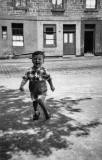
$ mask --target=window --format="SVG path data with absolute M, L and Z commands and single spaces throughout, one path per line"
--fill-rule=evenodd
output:
M 53 10 L 60 11 L 64 11 L 64 4 L 63 0 L 52 0 L 52 4 Z
M 56 25 L 44 25 L 44 47 L 55 47 L 56 45 Z
M 86 0 L 86 9 L 95 9 L 96 7 L 96 0 Z
M 64 43 L 67 43 L 72 44 L 74 41 L 74 33 L 64 33 Z
M 14 7 L 18 8 L 21 9 L 19 8 L 23 8 L 27 7 L 27 0 L 13 0 L 14 4 Z
M 24 42 L 23 29 L 23 24 L 21 23 L 12 23 L 12 36 L 13 42 L 13 46 L 24 46 Z
M 7 26 L 2 26 L 2 38 L 3 40 L 7 40 Z
M 73 33 L 69 33 L 69 43 L 73 43 Z

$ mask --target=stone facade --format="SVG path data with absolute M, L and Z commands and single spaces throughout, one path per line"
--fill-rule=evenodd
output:
M 98 6 L 94 9 L 86 9 L 85 4 L 86 4 L 86 0 L 63 0 L 64 3 L 63 10 L 59 9 L 58 10 L 54 10 L 52 4 L 52 0 L 27 0 L 27 4 L 26 7 L 17 7 L 13 4 L 15 4 L 15 0 L 0 0 L 0 56 L 4 55 L 5 54 L 24 54 L 37 50 L 44 50 L 46 56 L 64 56 L 72 54 L 76 56 L 80 56 L 85 55 L 85 52 L 90 52 L 97 55 L 102 53 L 102 0 L 96 0 Z M 44 25 L 55 25 L 56 27 L 56 45 L 52 47 L 48 46 L 48 47 L 44 46 Z M 23 34 L 24 42 L 23 46 L 13 46 L 12 24 L 14 23 L 18 23 L 23 24 Z M 8 27 L 7 28 L 7 38 L 3 40 L 3 32 L 2 27 L 4 26 Z M 70 44 L 67 44 L 67 40 L 68 40 L 67 36 L 69 36 L 70 40 Z M 87 41 L 90 42 L 91 47 L 88 46 Z M 90 39 L 88 39 L 88 32 L 90 36 Z M 73 39 L 73 47 L 72 44 L 72 37 Z M 65 31 L 64 28 L 68 28 Z M 91 38 L 93 42 L 91 44 Z M 47 44 L 50 41 L 48 40 Z M 4 33 L 5 35 L 5 31 L 4 29 Z

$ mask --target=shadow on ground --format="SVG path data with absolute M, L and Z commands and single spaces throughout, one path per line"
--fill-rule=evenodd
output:
M 12 154 L 16 152 L 23 151 L 27 152 L 30 150 L 32 154 L 33 154 L 39 157 L 39 156 L 43 155 L 48 156 L 52 153 L 52 148 L 58 149 L 62 149 L 62 148 L 66 149 L 68 148 L 70 149 L 72 145 L 73 145 L 71 141 L 68 141 L 68 137 L 74 134 L 76 136 L 87 136 L 89 135 L 91 131 L 90 129 L 95 127 L 101 124 L 98 120 L 94 120 L 87 123 L 88 124 L 82 124 L 84 123 L 78 121 L 74 118 L 71 118 L 71 115 L 82 113 L 84 111 L 79 108 L 78 107 L 78 103 L 79 105 L 80 101 L 91 100 L 91 98 L 80 99 L 74 100 L 70 99 L 70 97 L 66 97 L 62 99 L 58 100 L 52 98 L 48 99 L 48 109 L 52 116 L 51 120 L 47 121 L 42 120 L 42 121 L 37 122 L 33 122 L 32 119 L 32 104 L 30 100 L 30 97 L 28 95 L 28 100 L 26 100 L 27 96 L 15 90 L 9 90 L 5 89 L 2 85 L 2 87 L 0 87 L 0 154 L 1 160 L 7 160 L 11 158 Z

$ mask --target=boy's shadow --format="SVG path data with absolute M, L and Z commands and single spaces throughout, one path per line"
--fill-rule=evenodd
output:
M 84 124 L 76 120 L 72 115 L 79 113 L 83 113 L 83 110 L 77 106 L 80 102 L 81 101 L 88 100 L 92 100 L 89 98 L 73 100 L 68 97 L 58 100 L 51 98 L 47 100 L 48 109 L 52 116 L 50 120 L 46 121 L 38 122 L 33 122 L 32 119 L 32 114 L 33 110 L 32 108 L 32 104 L 30 100 L 30 97 L 19 92 L 14 90 L 8 90 L 3 87 L 0 87 L 0 153 L 3 160 L 7 160 L 7 159 L 11 158 L 12 154 L 17 151 L 17 152 L 22 151 L 28 152 L 30 150 L 34 155 L 39 156 L 44 155 L 49 156 L 52 152 L 52 148 L 59 149 L 64 148 L 64 149 L 68 148 L 70 149 L 73 144 L 68 138 L 72 135 L 79 136 L 88 136 L 90 133 L 90 128 L 93 128 L 102 123 L 97 120 L 93 120 L 86 124 Z

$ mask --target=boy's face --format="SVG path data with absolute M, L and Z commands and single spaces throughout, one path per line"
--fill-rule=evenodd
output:
M 35 67 L 37 68 L 41 67 L 44 61 L 43 55 L 36 55 L 32 56 L 32 61 Z

